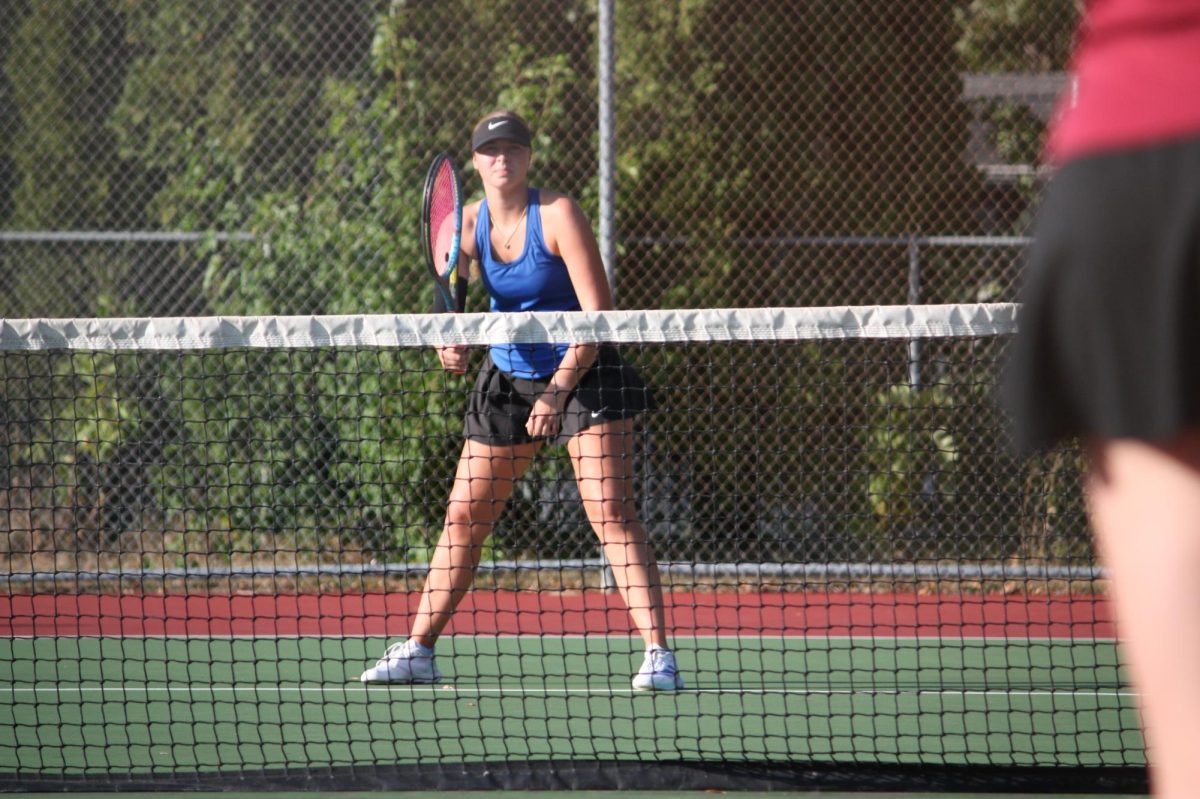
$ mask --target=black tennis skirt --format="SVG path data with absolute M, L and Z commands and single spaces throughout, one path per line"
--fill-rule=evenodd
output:
M 563 443 L 582 430 L 605 421 L 631 418 L 655 407 L 652 392 L 635 369 L 623 360 L 615 347 L 600 345 L 596 359 L 572 392 L 564 409 L 560 432 L 550 443 Z M 534 402 L 544 391 L 550 380 L 528 380 L 506 374 L 496 366 L 489 354 L 484 360 L 469 399 L 463 432 L 468 439 L 496 446 L 508 446 L 535 442 L 524 429 Z
M 1071 437 L 1130 438 L 1161 442 L 1200 422 L 1200 137 L 1166 144 L 1081 158 L 1065 165 L 1052 181 L 1039 212 L 1023 289 L 1020 327 L 1002 386 L 1004 403 L 1014 418 L 1014 443 L 1024 454 L 1039 451 Z

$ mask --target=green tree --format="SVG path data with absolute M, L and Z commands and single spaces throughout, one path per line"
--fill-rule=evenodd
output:
M 955 48 L 967 71 L 977 73 L 1047 73 L 1064 71 L 1067 67 L 1078 18 L 1078 4 L 1073 0 L 974 0 L 955 10 L 955 22 L 958 32 Z M 980 110 L 980 119 L 987 125 L 990 142 L 998 155 L 1008 163 L 1036 164 L 1041 162 L 1041 151 L 1046 129 L 1046 121 L 1021 100 L 994 100 L 986 102 Z M 1031 209 L 1036 203 L 1043 186 L 1035 176 L 1025 176 L 1017 183 L 1021 208 L 1010 214 L 1013 232 L 1022 233 L 1028 229 Z
M 1057 72 L 1067 69 L 1081 6 L 1074 0 L 974 0 L 956 11 L 956 23 L 959 31 L 955 47 L 968 71 L 980 73 L 1036 73 Z M 1021 498 L 1019 513 L 1013 514 L 1010 538 L 1018 540 L 1023 556 L 1063 558 L 1090 552 L 1086 525 L 1069 522 L 1086 518 L 1078 487 L 1079 453 L 1060 451 L 1020 468 L 1009 462 L 997 469 L 997 450 L 983 450 L 964 462 L 974 465 L 969 477 L 978 486 L 991 479 L 995 486 L 988 489 Z M 1013 163 L 1039 164 L 1047 122 L 1021 101 L 991 101 L 981 109 L 980 118 L 988 124 L 993 147 L 1001 157 Z M 1023 177 L 1018 185 L 1018 207 L 1009 215 L 1012 232 L 1027 233 L 1045 184 L 1041 178 Z
M 137 166 L 121 161 L 107 121 L 120 93 L 130 53 L 124 35 L 124 17 L 114 0 L 65 0 L 60 3 L 18 4 L 15 15 L 7 20 L 9 40 L 3 65 L 6 91 L 0 102 L 9 105 L 0 136 L 0 217 L 9 229 L 36 230 L 106 229 L 130 227 L 130 200 L 139 190 Z M 110 261 L 99 250 L 26 245 L 5 248 L 0 255 L 0 270 L 8 275 L 2 301 L 5 315 L 76 315 L 94 313 L 109 305 L 129 287 L 128 268 Z M 58 289 L 48 296 L 47 283 Z
M 178 0 L 128 5 L 128 38 L 136 53 L 119 103 L 110 120 L 122 155 L 137 162 L 151 177 L 153 189 L 144 193 L 139 209 L 149 227 L 199 231 L 244 231 L 259 199 L 272 191 L 300 195 L 311 177 L 327 117 L 320 101 L 326 79 L 358 71 L 370 40 L 372 11 L 369 5 L 315 0 L 199 4 Z M 210 260 L 230 257 L 232 247 L 211 242 L 198 250 L 188 244 L 162 252 L 143 276 L 145 286 L 164 284 L 175 287 L 170 296 L 193 313 Z M 158 304 L 154 311 L 168 314 L 173 308 Z
M 160 174 L 163 185 L 148 207 L 156 223 L 178 229 L 203 229 L 242 218 L 235 209 L 267 190 L 301 189 L 311 174 L 320 131 L 326 124 L 320 101 L 325 79 L 358 71 L 370 35 L 371 7 L 325 0 L 242 2 L 200 4 L 179 0 L 129 6 L 128 37 L 137 52 L 112 122 L 123 153 Z
M 622 209 L 622 235 L 633 240 L 692 241 L 690 247 L 667 246 L 628 253 L 621 263 L 632 285 L 663 285 L 642 277 L 668 261 L 677 279 L 660 295 L 622 296 L 638 305 L 842 303 L 837 271 L 869 269 L 860 250 L 844 262 L 818 262 L 826 271 L 813 270 L 810 251 L 755 248 L 754 240 L 793 235 L 892 235 L 970 231 L 980 178 L 963 159 L 966 125 L 957 57 L 942 42 L 953 33 L 953 3 L 844 3 L 822 0 L 747 4 L 730 0 L 691 0 L 654 6 L 650 14 L 628 12 L 620 22 L 622 196 L 639 198 Z M 883 135 L 905 125 L 906 135 Z
M 223 313 L 279 313 L 298 303 L 308 312 L 421 311 L 427 309 L 431 290 L 419 258 L 417 214 L 425 168 L 434 152 L 448 148 L 466 164 L 467 140 L 475 117 L 500 104 L 526 113 L 538 128 L 538 173 L 550 186 L 581 182 L 590 177 L 589 162 L 578 157 L 578 141 L 591 144 L 593 120 L 572 113 L 588 90 L 578 46 L 590 38 L 583 16 L 573 34 L 562 37 L 560 3 L 477 4 L 464 2 L 454 8 L 394 2 L 376 19 L 373 37 L 352 70 L 324 74 L 311 109 L 312 158 L 302 182 L 261 180 L 243 187 L 232 217 L 257 237 L 253 247 L 212 249 L 205 263 L 204 288 L 212 308 Z M 343 354 L 331 354 L 295 380 L 307 414 L 315 414 L 332 457 L 322 462 L 349 464 L 339 470 L 338 492 L 374 509 L 371 538 L 392 547 L 407 547 L 439 531 L 446 476 L 452 473 L 460 408 L 429 352 L 403 350 L 381 362 L 351 353 L 352 364 L 338 371 Z M 346 417 L 319 399 L 333 393 L 342 374 L 352 374 L 366 417 L 381 420 L 374 436 L 364 437 L 363 415 Z M 316 461 L 297 457 L 285 434 L 253 435 L 256 459 L 315 465 Z M 299 483 L 329 479 L 329 472 L 305 466 Z M 221 148 L 228 173 L 237 168 L 237 149 Z M 180 196 L 204 199 L 208 189 L 181 185 Z M 458 20 L 453 29 L 440 23 L 449 15 Z M 476 191 L 467 168 L 467 193 Z M 223 185 L 212 197 L 232 194 Z M 262 527 L 264 519 L 241 521 Z M 494 75 L 513 76 L 500 84 Z
M 955 9 L 954 17 L 959 33 L 955 48 L 969 69 L 987 72 L 1047 72 L 1065 69 L 1078 20 L 1079 4 L 1076 0 L 972 0 Z
M 13 210 L 10 225 L 23 229 L 36 230 L 106 227 L 120 214 L 113 201 L 121 165 L 116 156 L 115 140 L 105 124 L 121 88 L 127 51 L 123 44 L 123 20 L 111 3 L 98 0 L 65 0 L 61 3 L 34 3 L 14 35 L 5 69 L 22 124 L 13 135 L 11 153 L 19 178 L 12 193 Z
M 0 229 L 7 229 L 13 206 L 11 197 L 17 178 L 12 152 L 12 140 L 16 132 L 18 123 L 18 106 L 5 64 L 0 60 Z M 0 24 L 0 53 L 10 53 L 12 38 L 29 10 L 28 0 L 12 0 L 5 18 Z M 5 276 L 0 274 L 0 290 L 4 287 Z

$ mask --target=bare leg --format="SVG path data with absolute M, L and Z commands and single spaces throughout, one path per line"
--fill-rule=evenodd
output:
M 1156 796 L 1172 799 L 1192 798 L 1200 788 L 1200 431 L 1191 431 L 1160 447 L 1133 440 L 1103 440 L 1092 446 L 1093 468 L 1089 480 L 1090 511 L 1103 558 L 1112 577 L 1116 615 L 1132 681 L 1139 694 Z
M 627 420 L 610 422 L 588 428 L 571 438 L 568 445 L 587 517 L 602 543 L 620 592 L 647 647 L 656 645 L 667 648 L 666 626 L 662 588 L 658 568 L 645 531 L 637 517 L 633 480 L 633 421 Z
M 434 552 L 418 610 L 409 636 L 423 645 L 432 647 L 470 586 L 479 562 L 482 547 L 512 492 L 514 484 L 529 466 L 541 444 L 497 447 L 467 440 L 464 445 L 450 497 L 443 532 Z

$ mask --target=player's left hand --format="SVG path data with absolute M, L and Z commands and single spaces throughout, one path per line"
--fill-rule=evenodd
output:
M 526 424 L 526 431 L 532 438 L 551 438 L 557 435 L 561 428 L 561 416 L 567 395 L 560 392 L 549 391 L 540 396 L 534 403 Z

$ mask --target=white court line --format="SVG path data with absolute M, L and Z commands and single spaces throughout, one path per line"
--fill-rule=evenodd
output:
M 669 696 L 613 686 L 568 686 L 556 687 L 441 685 L 399 686 L 350 684 L 346 685 L 236 686 L 131 686 L 127 685 L 0 687 L 0 694 L 25 695 L 92 694 L 145 695 L 242 694 L 314 694 L 337 693 L 348 694 L 394 692 L 425 694 L 567 695 L 576 694 L 596 696 L 615 695 Z M 744 695 L 857 695 L 862 694 L 892 696 L 912 695 L 957 696 L 1086 697 L 1133 698 L 1138 695 L 1133 691 L 1106 689 L 973 689 L 791 688 L 783 687 L 743 688 L 716 688 L 688 688 L 674 695 L 701 694 Z

